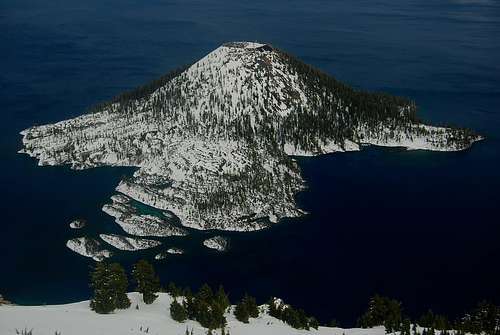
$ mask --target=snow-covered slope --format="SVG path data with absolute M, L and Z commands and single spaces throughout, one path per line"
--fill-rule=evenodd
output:
M 304 214 L 296 205 L 294 195 L 305 186 L 298 167 L 291 155 L 315 155 L 327 153 L 359 150 L 361 143 L 443 151 L 463 150 L 482 138 L 464 130 L 421 125 L 415 115 L 416 108 L 413 103 L 401 98 L 357 92 L 271 46 L 257 43 L 242 42 L 225 44 L 184 70 L 176 72 L 138 90 L 125 94 L 85 115 L 53 124 L 34 127 L 22 131 L 24 148 L 20 151 L 38 159 L 40 165 L 70 164 L 72 168 L 81 169 L 99 166 L 134 166 L 139 168 L 132 177 L 121 181 L 116 190 L 135 200 L 177 216 L 183 226 L 199 229 L 250 231 L 264 228 L 284 217 L 295 217 Z M 103 208 L 105 212 L 111 214 L 127 233 L 143 236 L 185 235 L 185 231 L 171 225 L 165 220 L 137 214 L 130 204 L 118 200 Z
M 194 321 L 179 323 L 171 319 L 169 310 L 172 299 L 168 294 L 160 293 L 158 298 L 152 305 L 145 305 L 139 293 L 130 293 L 129 297 L 132 303 L 130 308 L 126 310 L 119 310 L 112 314 L 106 315 L 100 315 L 90 310 L 88 301 L 64 305 L 42 306 L 20 306 L 0 305 L 0 335 L 16 334 L 16 330 L 33 329 L 33 335 L 54 335 L 56 331 L 63 335 L 123 335 L 130 334 L 137 335 L 141 334 L 160 335 L 184 335 L 187 327 L 195 335 L 205 335 L 207 330 Z M 321 327 L 317 330 L 296 330 L 279 320 L 264 314 L 255 319 L 251 318 L 248 325 L 237 321 L 231 313 L 227 313 L 226 318 L 228 322 L 226 329 L 232 335 L 293 335 L 297 334 L 340 335 L 382 335 L 386 333 L 383 328 L 365 329 L 345 329 Z M 213 334 L 220 334 L 219 330 Z

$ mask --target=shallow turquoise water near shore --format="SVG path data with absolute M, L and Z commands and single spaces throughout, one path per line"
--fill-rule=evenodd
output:
M 500 303 L 500 270 L 496 264 L 500 258 L 500 227 L 498 220 L 500 174 L 500 64 L 500 5 L 493 1 L 270 1 L 237 2 L 221 1 L 150 1 L 147 5 L 136 1 L 67 1 L 48 4 L 41 1 L 6 1 L 0 3 L 0 96 L 1 100 L 0 147 L 2 195 L 0 201 L 0 225 L 2 270 L 0 292 L 18 303 L 58 303 L 88 298 L 87 272 L 93 262 L 74 254 L 64 246 L 66 239 L 80 234 L 67 227 L 73 217 L 86 217 L 89 221 L 86 233 L 121 231 L 101 210 L 122 176 L 133 172 L 127 168 L 72 171 L 65 167 L 37 167 L 34 160 L 15 153 L 20 147 L 19 131 L 31 125 L 57 121 L 81 114 L 87 107 L 154 78 L 178 66 L 196 60 L 225 41 L 254 40 L 269 42 L 357 87 L 403 95 L 416 100 L 424 120 L 470 127 L 487 136 L 487 140 L 462 153 L 409 152 L 397 149 L 367 148 L 361 152 L 298 159 L 310 187 L 297 196 L 298 203 L 311 214 L 299 220 L 288 220 L 269 230 L 247 234 L 231 234 L 232 250 L 222 255 L 202 249 L 200 242 L 212 233 L 196 233 L 189 239 L 172 238 L 170 245 L 184 247 L 188 253 L 156 264 L 163 278 L 183 284 L 223 283 L 235 298 L 247 291 L 263 299 L 272 294 L 282 296 L 325 321 L 334 317 L 347 324 L 354 322 L 371 294 L 377 292 L 403 299 L 409 313 L 417 314 L 430 307 L 441 313 L 459 313 L 484 297 Z M 116 259 L 127 265 L 142 256 L 152 257 L 156 251 L 119 255 Z

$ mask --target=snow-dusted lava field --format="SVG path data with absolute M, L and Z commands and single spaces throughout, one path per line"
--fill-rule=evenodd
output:
M 111 203 L 104 206 L 103 211 L 112 216 L 125 232 L 132 235 L 160 237 L 188 235 L 187 230 L 172 223 L 172 213 L 184 227 L 204 230 L 251 231 L 262 229 L 278 222 L 281 218 L 302 216 L 304 212 L 296 206 L 295 195 L 306 186 L 293 156 L 304 155 L 310 156 L 336 152 L 359 151 L 362 144 L 442 151 L 456 151 L 465 149 L 482 138 L 466 130 L 425 125 L 417 120 L 415 104 L 402 98 L 357 92 L 269 45 L 246 42 L 224 44 L 191 66 L 162 78 L 156 82 L 120 96 L 111 102 L 97 107 L 90 113 L 58 123 L 32 127 L 21 132 L 23 147 L 20 151 L 38 160 L 39 165 L 69 165 L 76 170 L 102 166 L 133 166 L 139 168 L 132 176 L 121 181 Z M 142 214 L 133 206 L 132 199 L 163 212 L 163 217 Z M 107 237 L 106 241 L 117 247 L 132 249 L 126 240 Z

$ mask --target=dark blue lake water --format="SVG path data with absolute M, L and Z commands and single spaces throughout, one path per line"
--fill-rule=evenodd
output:
M 20 148 L 19 131 L 32 125 L 57 121 L 81 114 L 87 107 L 154 78 L 178 66 L 196 60 L 226 41 L 254 40 L 272 43 L 356 87 L 386 91 L 415 99 L 425 120 L 470 127 L 487 136 L 487 140 L 461 153 L 436 153 L 368 148 L 359 153 L 338 154 L 299 160 L 309 188 L 297 196 L 299 204 L 311 214 L 299 220 L 290 220 L 270 230 L 247 234 L 232 234 L 232 250 L 224 255 L 206 251 L 198 245 L 205 234 L 197 234 L 188 240 L 172 239 L 169 244 L 186 248 L 188 254 L 156 264 L 163 280 L 196 286 L 204 282 L 223 284 L 235 299 L 247 290 L 262 301 L 272 294 L 281 296 L 324 321 L 335 318 L 350 326 L 365 307 L 368 297 L 377 292 L 403 300 L 407 312 L 415 316 L 429 308 L 454 316 L 484 297 L 500 304 L 500 224 L 498 212 L 500 205 L 500 2 L 487 0 L 353 0 L 255 0 L 251 1 L 131 0 L 46 1 L 0 0 L 0 183 L 1 187 L 0 206 L 0 292 L 19 303 L 59 303 L 89 298 L 88 271 L 93 262 L 71 252 L 65 245 L 66 240 L 82 233 L 69 230 L 68 223 L 73 217 L 85 217 L 90 221 L 85 233 L 120 231 L 111 219 L 99 210 L 113 192 L 121 176 L 133 170 L 104 168 L 76 172 L 64 167 L 37 167 L 35 161 L 15 152 Z M 116 257 L 127 266 L 135 259 L 154 255 L 150 252 Z

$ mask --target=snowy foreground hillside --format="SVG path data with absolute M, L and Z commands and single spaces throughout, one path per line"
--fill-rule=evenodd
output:
M 119 193 L 103 209 L 130 235 L 160 237 L 189 234 L 172 219 L 175 215 L 184 227 L 206 230 L 249 231 L 263 229 L 285 217 L 297 217 L 305 213 L 296 206 L 295 195 L 306 186 L 293 156 L 311 156 L 336 152 L 359 151 L 363 144 L 441 151 L 465 150 L 482 137 L 464 129 L 437 127 L 424 124 L 416 117 L 416 104 L 404 98 L 357 91 L 280 50 L 264 44 L 245 42 L 237 42 L 223 45 L 192 65 L 96 107 L 90 113 L 58 123 L 32 127 L 21 132 L 23 147 L 20 152 L 36 158 L 40 165 L 69 165 L 76 170 L 102 166 L 131 166 L 139 168 L 134 175 L 121 181 L 116 189 Z M 162 217 L 147 215 L 137 210 L 136 201 L 156 208 Z
M 56 331 L 63 335 L 122 335 L 131 334 L 138 335 L 142 334 L 159 335 L 185 335 L 186 329 L 193 330 L 194 335 L 206 335 L 207 330 L 194 321 L 180 323 L 171 319 L 169 310 L 172 299 L 167 293 L 160 293 L 158 299 L 151 305 L 145 305 L 142 301 L 141 295 L 137 293 L 129 293 L 132 304 L 128 310 L 119 310 L 115 313 L 106 315 L 98 314 L 90 310 L 88 301 L 64 305 L 42 306 L 22 306 L 0 305 L 0 335 L 16 334 L 16 330 L 33 329 L 33 335 L 54 335 Z M 265 314 L 252 320 L 247 324 L 237 321 L 231 313 L 226 313 L 228 323 L 226 329 L 231 335 L 292 335 L 296 334 L 349 335 L 380 335 L 385 334 L 384 328 L 362 329 L 346 329 L 321 327 L 317 330 L 299 330 L 292 328 L 283 322 Z M 214 334 L 220 334 L 220 330 Z M 136 305 L 140 306 L 138 311 Z

